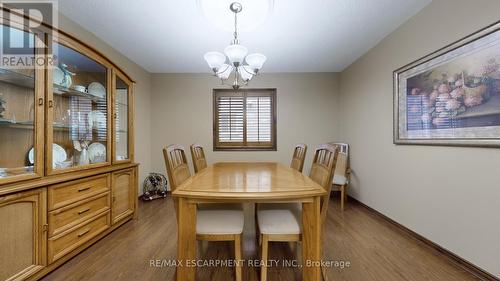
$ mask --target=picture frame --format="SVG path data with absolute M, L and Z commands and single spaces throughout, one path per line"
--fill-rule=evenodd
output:
M 500 20 L 493 24 L 398 69 L 393 72 L 394 100 L 393 140 L 394 144 L 432 145 L 500 147 Z

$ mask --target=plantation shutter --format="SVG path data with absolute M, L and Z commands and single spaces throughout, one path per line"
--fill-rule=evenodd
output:
M 236 90 L 214 90 L 214 150 L 276 150 L 275 110 L 275 101 L 276 91 L 273 89 L 269 90 L 255 89 Z
M 271 111 L 272 105 L 271 96 L 266 96 L 262 97 L 256 96 L 258 97 L 247 97 L 246 101 L 247 111 L 246 109 L 247 116 L 246 120 L 247 142 L 271 142 L 271 132 L 272 122 Z
M 219 138 L 219 142 L 236 142 L 240 143 L 244 141 L 244 135 L 243 137 L 244 127 L 244 97 L 233 96 L 221 96 L 218 100 L 218 114 L 219 112 L 218 120 Z

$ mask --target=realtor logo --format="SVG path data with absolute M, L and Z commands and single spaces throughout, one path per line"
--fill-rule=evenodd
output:
M 32 68 L 36 65 L 43 66 L 47 65 L 44 53 L 46 47 L 43 34 L 51 33 L 53 31 L 49 28 L 42 28 L 42 23 L 56 27 L 56 17 L 55 2 L 51 1 L 37 1 L 35 2 L 14 0 L 6 1 L 0 0 L 1 16 L 1 25 L 0 36 L 1 40 L 0 49 L 0 59 L 1 67 L 5 68 L 18 69 Z

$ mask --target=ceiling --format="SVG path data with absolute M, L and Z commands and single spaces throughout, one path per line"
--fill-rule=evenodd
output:
M 387 35 L 432 1 L 430 0 L 274 0 L 274 5 L 267 19 L 259 26 L 250 31 L 240 31 L 240 43 L 246 46 L 250 52 L 260 52 L 266 55 L 268 59 L 262 71 L 267 72 L 332 72 L 341 71 L 374 46 Z M 223 51 L 232 38 L 232 33 L 209 21 L 203 13 L 196 0 L 69 0 L 58 0 L 60 12 L 87 29 L 148 71 L 154 73 L 197 73 L 210 71 L 203 58 L 204 53 L 208 51 Z

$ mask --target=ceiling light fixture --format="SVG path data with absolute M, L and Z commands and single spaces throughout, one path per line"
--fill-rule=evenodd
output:
M 257 53 L 248 55 L 248 49 L 244 46 L 240 44 L 238 37 L 237 16 L 243 9 L 241 3 L 237 2 L 233 2 L 229 7 L 234 14 L 234 37 L 230 45 L 225 48 L 224 51 L 225 55 L 219 52 L 207 52 L 204 57 L 209 66 L 217 77 L 221 79 L 222 84 L 231 86 L 236 90 L 243 86 L 247 85 L 252 78 L 257 75 L 265 62 L 267 58 L 263 54 Z M 232 84 L 227 84 L 226 82 L 231 76 L 232 73 L 234 77 Z

